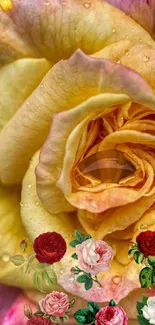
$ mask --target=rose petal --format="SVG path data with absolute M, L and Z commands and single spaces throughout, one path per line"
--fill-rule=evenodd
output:
M 152 0 L 146 1 L 148 0 L 105 0 L 105 1 L 114 6 L 125 12 L 128 15 L 135 20 L 145 29 L 150 33 L 152 33 L 153 29 L 153 23 L 154 17 L 153 13 L 154 4 Z M 134 29 L 133 32 L 134 34 Z
M 2 325 L 26 325 L 28 320 L 26 316 L 24 314 L 24 306 L 29 305 L 32 309 L 34 313 L 37 310 L 36 305 L 29 300 L 25 297 L 21 295 L 16 300 L 12 305 L 9 311 L 5 317 L 2 323 Z
M 30 59 L 21 59 L 9 64 L 5 66 L 0 69 L 0 114 L 1 118 L 0 123 L 0 128 L 2 128 L 8 121 L 15 114 L 18 109 L 28 97 L 31 93 L 38 85 L 41 81 L 43 77 L 50 68 L 51 66 L 50 62 L 44 59 Z M 29 103 L 27 100 L 27 106 Z
M 0 204 L 1 208 L 0 213 L 0 230 L 1 228 L 0 234 L 1 238 L 0 255 L 0 282 L 12 286 L 12 285 L 24 288 L 34 288 L 33 282 L 31 276 L 23 277 L 23 272 L 21 267 L 17 267 L 10 261 L 10 257 L 17 254 L 22 254 L 20 247 L 20 243 L 23 238 L 27 237 L 21 221 L 20 212 L 20 204 L 19 206 L 20 198 L 20 193 L 18 188 L 14 188 L 8 189 L 0 187 Z M 28 253 L 32 251 L 29 244 Z
M 76 49 L 80 48 L 85 52 L 89 54 L 97 51 L 103 48 L 103 44 L 107 45 L 125 39 L 127 36 L 133 44 L 137 43 L 141 37 L 148 44 L 153 44 L 151 37 L 138 24 L 128 17 L 122 12 L 105 2 L 99 1 L 89 1 L 90 6 L 85 6 L 84 0 L 75 0 L 59 1 L 45 0 L 41 1 L 35 0 L 33 2 L 25 0 L 13 0 L 14 9 L 6 13 L 0 11 L 0 19 L 1 23 L 0 30 L 0 46 L 1 50 L 0 59 L 2 63 L 22 57 L 45 57 L 49 59 L 53 62 L 69 57 Z M 99 23 L 94 27 L 95 21 Z M 121 20 L 121 29 L 120 27 Z

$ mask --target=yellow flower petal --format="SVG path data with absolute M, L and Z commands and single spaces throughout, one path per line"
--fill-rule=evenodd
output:
M 2 10 L 7 11 L 13 9 L 13 5 L 12 0 L 0 0 L 0 8 L 1 6 Z

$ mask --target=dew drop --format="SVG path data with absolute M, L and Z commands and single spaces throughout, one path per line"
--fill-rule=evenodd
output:
M 132 31 L 134 32 L 135 30 L 133 27 Z
M 63 274 L 64 272 L 64 270 L 62 268 L 60 271 L 60 274 Z
M 20 206 L 23 207 L 25 205 L 21 202 L 20 201 Z
M 31 188 L 33 186 L 30 184 L 28 184 L 28 188 Z
M 42 88 L 45 86 L 42 84 L 39 86 Z
M 114 276 L 112 280 L 114 284 L 118 285 L 120 283 L 121 279 L 121 277 L 119 276 L 115 276 L 115 278 Z
M 66 5 L 66 1 L 62 1 L 61 4 L 65 6 Z
M 128 35 L 124 38 L 128 39 L 130 37 Z
M 91 4 L 87 2 L 85 2 L 84 5 L 85 8 L 90 8 Z
M 69 279 L 70 282 L 74 282 L 74 280 L 75 280 L 73 276 L 72 275 Z
M 129 56 L 129 52 L 126 52 L 125 55 L 128 56 Z
M 138 228 L 139 231 L 146 230 L 148 229 L 148 225 L 146 224 L 141 224 Z
M 112 32 L 115 33 L 116 31 L 115 27 L 114 29 L 113 27 Z
M 31 104 L 27 101 L 27 103 L 26 101 L 27 105 Z
M 39 204 L 38 200 L 35 204 L 37 207 Z
M 8 254 L 4 254 L 2 257 L 2 259 L 4 262 L 8 262 L 10 258 Z
M 149 58 L 146 56 L 144 56 L 144 62 L 148 62 Z
M 51 3 L 48 1 L 46 1 L 45 4 L 47 6 Z
M 142 42 L 144 40 L 141 39 L 138 41 Z

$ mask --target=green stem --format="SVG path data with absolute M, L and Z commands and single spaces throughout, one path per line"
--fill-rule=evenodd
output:
M 97 283 L 99 286 L 99 287 L 103 287 L 102 286 L 98 280 L 97 276 L 96 275 L 94 280 L 94 278 L 92 278 L 91 274 L 89 274 L 86 272 L 82 270 L 77 266 L 76 265 L 76 269 L 80 272 L 78 273 L 82 272 L 88 276 L 93 280 L 93 282 Z

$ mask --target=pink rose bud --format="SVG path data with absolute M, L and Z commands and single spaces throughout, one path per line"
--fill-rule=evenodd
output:
M 49 315 L 52 315 L 58 317 L 63 317 L 68 310 L 69 306 L 69 301 L 68 297 L 65 293 L 54 291 L 53 292 L 45 296 L 39 303 L 39 304 L 41 311 Z
M 20 246 L 23 252 L 25 252 L 25 250 L 27 247 L 28 246 L 26 241 L 24 240 L 22 240 L 20 244 Z
M 111 261 L 113 257 L 113 253 L 112 249 L 108 244 L 101 240 L 95 241 L 91 238 L 76 246 L 76 252 L 78 256 L 78 260 L 80 268 L 88 273 L 90 273 L 96 276 L 99 272 L 108 270 L 110 266 L 110 261 Z
M 25 307 L 24 305 L 24 313 L 26 317 L 31 318 L 32 316 L 32 310 L 30 306 L 26 305 Z
M 97 314 L 96 313 L 96 318 L 95 325 L 127 325 L 127 320 L 128 320 L 127 316 L 125 312 L 121 307 L 115 306 L 106 306 L 108 307 L 101 308 Z

